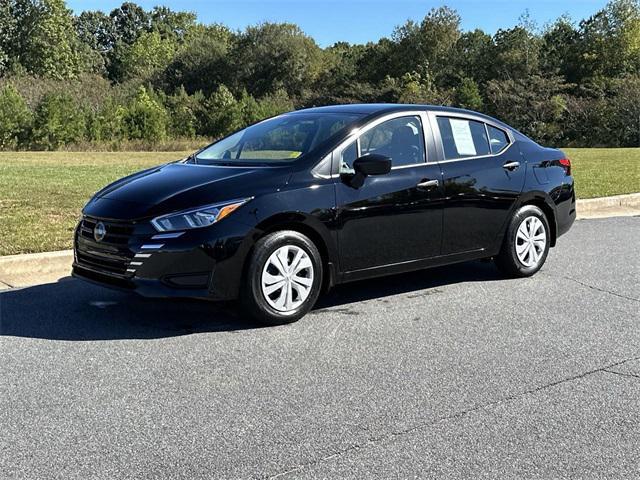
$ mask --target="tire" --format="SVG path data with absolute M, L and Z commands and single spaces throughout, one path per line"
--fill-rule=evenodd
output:
M 310 239 L 297 231 L 279 231 L 267 235 L 259 240 L 254 247 L 243 282 L 241 294 L 241 309 L 251 318 L 261 323 L 269 325 L 280 325 L 295 322 L 304 316 L 315 304 L 321 291 L 323 272 L 323 264 L 318 249 Z
M 550 227 L 546 216 L 541 209 L 533 205 L 526 205 L 517 210 L 510 222 L 500 252 L 495 258 L 495 263 L 501 272 L 510 277 L 528 277 L 534 275 L 545 263 L 550 247 Z

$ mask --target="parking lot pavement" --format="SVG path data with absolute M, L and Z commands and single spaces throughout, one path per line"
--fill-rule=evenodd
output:
M 477 262 L 341 286 L 323 299 L 317 309 L 295 325 L 261 329 L 234 315 L 231 309 L 198 302 L 147 300 L 70 280 L 0 293 L 0 478 L 387 478 L 391 477 L 546 478 L 637 478 L 640 474 L 640 259 L 638 252 L 640 217 L 580 220 L 551 253 L 544 269 L 532 279 L 503 280 L 490 263 Z

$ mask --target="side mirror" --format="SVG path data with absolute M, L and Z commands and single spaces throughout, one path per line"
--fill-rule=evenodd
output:
M 353 163 L 353 167 L 355 171 L 355 175 L 351 178 L 350 183 L 354 188 L 360 188 L 364 183 L 365 177 L 373 175 L 381 175 L 389 173 L 391 170 L 391 158 L 377 154 L 369 154 L 357 158 Z

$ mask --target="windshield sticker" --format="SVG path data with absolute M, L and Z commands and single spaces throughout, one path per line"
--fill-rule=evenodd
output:
M 450 122 L 452 133 L 458 154 L 465 155 L 475 156 L 477 153 L 473 140 L 469 121 L 464 120 L 450 119 Z

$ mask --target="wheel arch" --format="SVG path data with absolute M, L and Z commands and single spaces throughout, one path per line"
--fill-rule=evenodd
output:
M 257 241 L 269 234 L 278 231 L 288 230 L 295 231 L 309 238 L 314 244 L 320 253 L 324 269 L 322 291 L 326 291 L 332 287 L 336 282 L 337 249 L 331 233 L 323 223 L 315 217 L 297 212 L 290 212 L 286 213 L 279 213 L 260 222 L 255 228 L 261 233 L 255 237 L 251 248 L 245 258 L 242 273 L 244 278 Z

